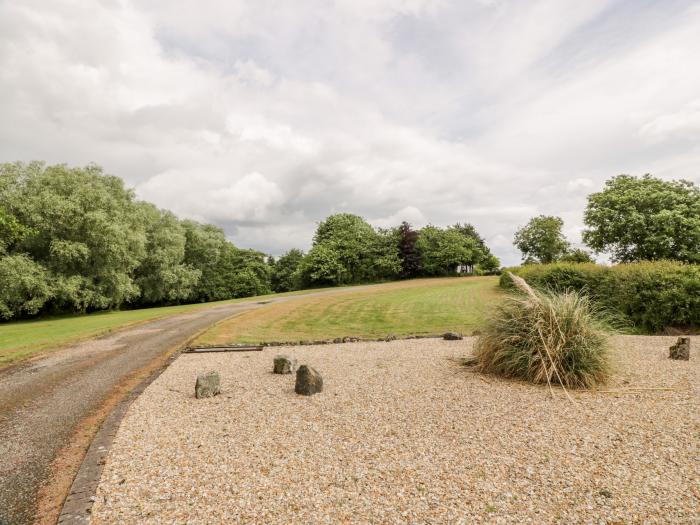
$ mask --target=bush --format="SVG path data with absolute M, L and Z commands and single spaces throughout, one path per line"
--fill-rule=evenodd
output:
M 595 294 L 596 301 L 612 310 L 620 312 L 637 326 L 649 331 L 658 332 L 667 327 L 692 328 L 700 326 L 700 265 L 694 265 L 668 261 L 625 264 L 612 267 L 605 275 Z
M 592 264 L 557 263 L 549 265 L 529 265 L 511 270 L 537 289 L 555 292 L 574 290 L 587 294 L 601 308 L 606 310 L 609 314 L 621 316 L 624 321 L 643 331 L 657 332 L 667 327 L 691 328 L 700 326 L 700 266 L 671 261 L 657 261 L 622 264 L 608 267 Z M 514 287 L 508 275 L 504 273 L 501 277 L 501 286 L 505 288 Z
M 597 290 L 602 280 L 603 275 L 610 268 L 590 263 L 555 263 L 551 264 L 531 264 L 509 270 L 524 279 L 530 285 L 538 289 L 559 292 L 563 292 L 569 289 L 591 293 Z M 505 288 L 514 288 L 508 272 L 504 272 L 500 279 L 500 285 Z
M 526 380 L 536 383 L 559 384 L 568 388 L 588 388 L 604 382 L 608 378 L 609 370 L 606 325 L 603 321 L 604 317 L 593 305 L 587 296 L 572 290 L 562 293 L 534 291 L 528 287 L 527 295 L 513 295 L 497 305 L 476 345 L 475 360 L 480 371 Z

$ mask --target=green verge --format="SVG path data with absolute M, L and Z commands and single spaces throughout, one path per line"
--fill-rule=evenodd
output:
M 482 326 L 490 306 L 502 297 L 497 277 L 469 277 L 465 278 L 425 279 L 378 285 L 360 290 L 331 295 L 308 297 L 297 301 L 274 304 L 269 307 L 245 313 L 216 324 L 197 339 L 196 344 L 209 345 L 236 343 L 281 342 L 323 340 L 347 336 L 371 339 L 384 337 L 391 334 L 398 336 L 439 334 L 450 329 L 468 334 Z

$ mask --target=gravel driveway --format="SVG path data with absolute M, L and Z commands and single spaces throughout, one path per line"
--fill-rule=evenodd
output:
M 572 403 L 558 390 L 552 398 L 546 388 L 472 373 L 451 358 L 469 355 L 473 341 L 418 340 L 272 349 L 257 353 L 183 355 L 131 405 L 108 458 L 93 509 L 93 523 L 258 523 L 262 524 L 373 523 L 700 523 L 700 355 L 694 346 L 689 363 L 667 360 L 668 347 L 675 338 L 622 336 L 615 339 L 617 374 L 605 392 L 574 392 Z M 324 376 L 325 392 L 306 399 L 293 394 L 293 376 L 271 375 L 272 357 L 281 350 L 317 368 Z M 221 371 L 223 394 L 214 398 L 195 400 L 193 390 L 196 374 L 213 369 Z

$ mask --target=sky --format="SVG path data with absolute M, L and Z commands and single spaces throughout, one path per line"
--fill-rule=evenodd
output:
M 182 0 L 0 0 L 0 162 L 39 160 L 81 166 L 95 162 L 136 190 L 137 196 L 188 218 L 220 225 L 234 244 L 277 255 L 295 246 L 307 250 L 318 221 L 338 211 L 358 214 L 377 226 L 473 223 L 503 264 L 516 264 L 521 256 L 512 244 L 514 231 L 538 214 L 561 215 L 570 242 L 580 244 L 586 198 L 614 175 L 651 173 L 665 179 L 685 178 L 700 184 L 700 1 L 677 0 L 277 0 L 228 1 Z

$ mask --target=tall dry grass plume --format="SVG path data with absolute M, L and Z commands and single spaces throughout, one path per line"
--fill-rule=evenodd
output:
M 566 388 L 588 388 L 605 382 L 609 374 L 608 330 L 605 318 L 586 296 L 574 291 L 559 293 L 548 293 L 534 290 L 521 277 L 510 274 L 512 280 L 523 295 L 511 296 L 497 306 L 487 323 L 476 345 L 474 362 L 480 371 L 527 380 L 536 383 L 559 384 Z

